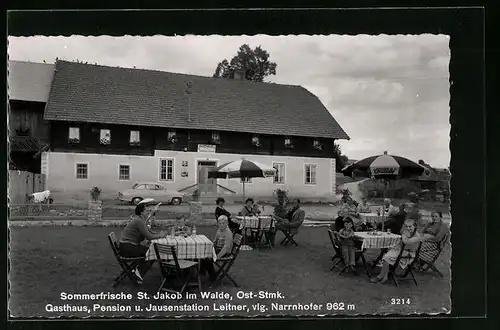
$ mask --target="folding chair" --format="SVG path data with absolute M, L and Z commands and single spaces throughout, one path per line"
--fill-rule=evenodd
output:
M 292 245 L 298 246 L 298 244 L 294 239 L 295 235 L 299 232 L 293 233 L 292 234 L 291 229 L 283 229 L 279 230 L 284 234 L 285 237 L 283 239 L 280 244 L 283 246 L 285 246 L 289 244 L 294 244 Z
M 434 264 L 441 255 L 445 247 L 448 242 L 450 237 L 450 233 L 447 233 L 440 242 L 422 242 L 422 245 L 417 264 L 419 265 L 418 270 L 422 271 L 426 271 L 430 269 L 433 273 L 437 274 L 439 277 L 443 277 L 443 274 L 438 270 Z
M 329 237 L 332 245 L 335 252 L 331 259 L 333 263 L 331 270 L 340 269 L 338 275 L 344 273 L 349 266 L 346 261 L 343 251 L 341 247 L 341 241 L 337 231 L 328 230 Z M 360 258 L 361 259 L 366 273 L 369 278 L 370 274 L 364 256 L 364 251 L 355 247 L 356 248 L 355 252 L 355 256 L 356 264 Z
M 183 260 L 178 259 L 176 248 L 174 245 L 167 245 L 156 243 L 154 245 L 155 253 L 160 265 L 160 269 L 162 276 L 162 282 L 157 292 L 165 291 L 163 292 L 179 293 L 182 295 L 187 287 L 193 287 L 197 286 L 199 291 L 201 291 L 201 282 L 199 274 L 199 269 L 196 269 L 197 273 L 197 282 L 191 282 L 191 275 L 190 271 L 195 268 L 198 268 L 199 264 L 197 261 Z M 172 278 L 172 274 L 174 278 L 182 283 L 180 291 L 173 290 L 166 288 L 167 280 Z
M 226 278 L 236 287 L 240 287 L 233 278 L 228 273 L 235 261 L 239 252 L 241 244 L 242 239 L 242 235 L 236 233 L 234 236 L 232 249 L 229 255 L 225 257 L 218 258 L 215 263 L 216 271 L 216 282 L 223 282 L 221 281 Z
M 264 246 L 271 248 L 274 246 L 274 242 L 275 236 L 277 229 L 275 225 L 275 220 L 272 216 L 270 222 L 269 227 L 265 227 L 263 228 L 261 223 L 261 219 L 259 219 L 259 226 L 258 231 L 257 244 L 259 247 Z M 264 237 L 265 241 L 262 245 L 262 240 Z
M 133 270 L 142 262 L 143 262 L 146 256 L 138 257 L 128 258 L 120 256 L 119 251 L 119 246 L 114 232 L 112 232 L 108 235 L 108 239 L 116 259 L 122 268 L 122 272 L 115 278 L 114 282 L 113 287 L 115 287 L 120 283 L 127 277 L 129 278 L 131 282 L 135 285 L 139 285 L 137 277 L 133 274 Z
M 418 286 L 416 279 L 412 271 L 419 257 L 420 250 L 422 245 L 420 242 L 416 252 L 415 257 L 411 262 L 411 263 L 407 265 L 402 274 L 398 275 L 397 270 L 401 267 L 399 267 L 401 260 L 407 258 L 411 258 L 408 256 L 403 256 L 404 248 L 404 244 L 402 245 L 400 254 L 398 256 L 394 265 L 389 265 L 389 272 L 388 276 L 392 278 L 396 286 L 399 287 L 399 283 L 398 280 L 406 280 L 409 274 L 414 283 Z

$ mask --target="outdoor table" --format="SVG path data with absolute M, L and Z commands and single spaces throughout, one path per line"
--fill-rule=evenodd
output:
M 268 229 L 272 229 L 271 225 L 275 226 L 271 216 L 267 215 L 261 215 L 257 216 L 236 216 L 235 218 L 238 223 L 240 223 L 240 228 L 244 230 L 250 229 L 252 234 L 252 238 L 254 238 L 254 246 L 256 246 L 260 237 L 261 239 L 262 230 Z M 260 226 L 258 225 L 260 220 Z M 246 238 L 246 234 L 244 238 Z
M 363 223 L 368 223 L 375 224 L 375 225 L 384 221 L 387 217 L 385 216 L 379 215 L 376 213 L 359 213 L 359 216 Z
M 368 249 L 380 249 L 381 251 L 373 264 L 373 269 L 378 264 L 387 250 L 395 246 L 401 242 L 401 235 L 393 234 L 394 233 L 379 232 L 378 231 L 376 235 L 372 234 L 375 232 L 355 232 L 354 237 L 357 240 L 362 242 L 361 250 L 364 252 Z
M 186 237 L 182 236 L 173 236 L 175 237 L 168 236 L 164 238 L 153 240 L 146 254 L 146 260 L 158 260 L 154 248 L 154 243 L 157 243 L 167 245 L 175 245 L 178 259 L 183 260 L 194 260 L 207 259 L 211 258 L 216 262 L 217 256 L 212 241 L 204 235 L 199 235 L 191 236 L 192 235 Z M 164 260 L 168 260 L 167 256 Z

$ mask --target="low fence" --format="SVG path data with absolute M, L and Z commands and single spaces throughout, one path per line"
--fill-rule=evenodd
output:
M 9 221 L 47 220 L 85 220 L 89 219 L 89 207 L 88 203 L 79 203 L 77 204 L 13 204 L 9 205 Z M 134 206 L 130 206 L 102 205 L 102 220 L 128 219 L 134 212 Z M 173 210 L 166 206 L 165 208 L 161 208 L 157 214 L 157 218 L 166 219 L 172 219 L 177 218 L 181 214 L 189 218 L 191 210 L 187 210 L 184 212 L 179 212 L 179 210 Z
M 25 171 L 9 170 L 9 176 L 8 195 L 10 199 L 11 203 L 16 203 L 21 204 L 26 202 L 26 196 L 35 192 L 40 192 L 45 190 L 45 175 L 41 174 L 37 174 Z

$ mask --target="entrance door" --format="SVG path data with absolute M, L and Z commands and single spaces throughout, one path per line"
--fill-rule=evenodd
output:
M 203 194 L 212 193 L 217 193 L 216 179 L 208 178 L 208 174 L 209 170 L 216 168 L 216 161 L 198 161 L 198 185 L 200 193 L 205 193 Z

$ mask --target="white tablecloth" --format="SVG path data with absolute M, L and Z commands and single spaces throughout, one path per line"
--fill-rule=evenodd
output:
M 401 242 L 401 236 L 396 234 L 383 232 L 378 232 L 379 235 L 371 235 L 370 232 L 355 232 L 355 238 L 362 241 L 362 249 L 374 249 L 391 248 L 395 246 Z
M 359 216 L 363 223 L 368 223 L 377 224 L 382 222 L 383 221 L 387 220 L 387 216 L 384 217 L 375 213 L 360 213 Z
M 185 237 L 181 236 L 170 237 L 170 236 L 152 241 L 149 249 L 146 254 L 146 260 L 156 260 L 157 258 L 154 248 L 154 243 L 158 243 L 166 245 L 175 245 L 178 259 L 200 259 L 213 258 L 214 262 L 216 259 L 216 254 L 212 241 L 204 235 L 197 235 L 195 236 L 189 236 Z M 167 256 L 161 258 L 169 259 Z
M 237 222 L 245 228 L 258 229 L 259 229 L 259 218 L 260 220 L 260 229 L 269 229 L 271 225 L 272 220 L 272 216 L 267 216 L 263 215 L 258 217 L 250 216 L 236 216 L 235 218 Z

